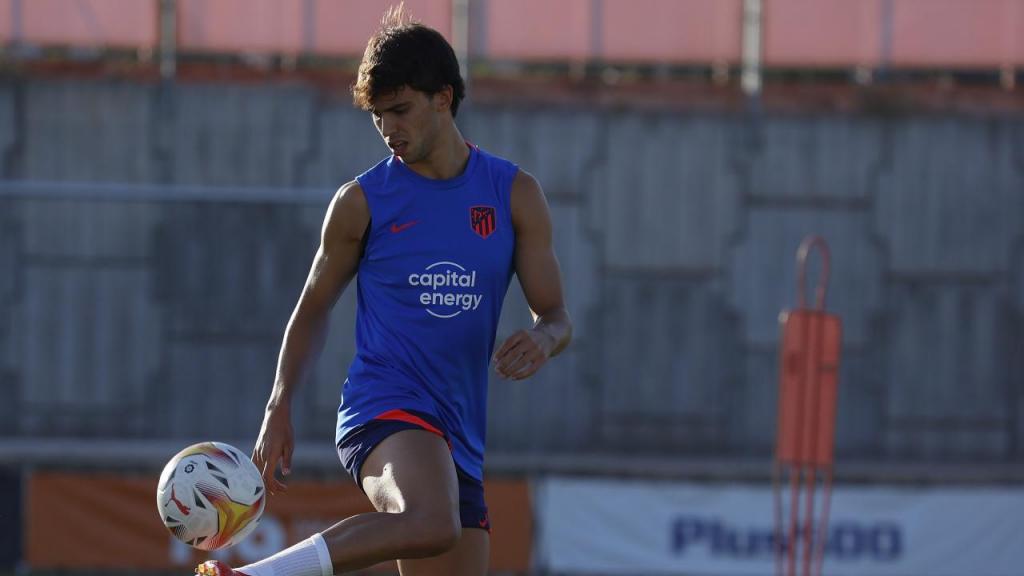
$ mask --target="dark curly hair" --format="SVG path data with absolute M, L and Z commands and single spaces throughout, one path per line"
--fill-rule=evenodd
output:
M 393 93 L 404 86 L 432 95 L 442 90 L 446 86 L 451 86 L 453 93 L 451 112 L 454 117 L 465 94 L 465 87 L 460 72 L 457 58 L 450 44 L 438 31 L 411 19 L 401 3 L 397 8 L 391 8 L 385 13 L 381 27 L 369 40 L 358 70 L 357 80 L 352 87 L 354 104 L 364 110 L 370 110 L 374 99 L 383 94 Z

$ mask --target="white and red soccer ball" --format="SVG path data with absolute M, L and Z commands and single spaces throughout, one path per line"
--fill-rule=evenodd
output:
M 228 547 L 238 543 L 255 529 L 264 510 L 266 499 L 265 487 L 260 473 L 247 455 L 230 445 L 218 442 L 205 442 L 188 447 L 177 454 L 167 463 L 161 475 L 157 492 L 157 505 L 164 524 L 176 538 L 195 548 L 208 551 Z

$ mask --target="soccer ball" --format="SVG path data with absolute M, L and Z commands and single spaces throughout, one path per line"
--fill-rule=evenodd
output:
M 157 506 L 164 524 L 176 538 L 195 548 L 208 551 L 228 547 L 238 543 L 254 530 L 264 510 L 266 498 L 262 477 L 256 467 L 245 454 L 234 447 L 221 442 L 207 442 L 193 445 L 181 451 L 170 460 L 162 471 L 157 492 Z

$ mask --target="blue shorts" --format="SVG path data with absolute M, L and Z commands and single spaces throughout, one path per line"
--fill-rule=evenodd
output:
M 362 490 L 360 479 L 361 467 L 374 448 L 389 436 L 400 431 L 413 429 L 429 431 L 438 435 L 451 445 L 449 437 L 440 424 L 433 416 L 421 412 L 408 410 L 393 410 L 382 414 L 358 427 L 339 442 L 337 448 L 342 465 Z M 478 528 L 490 531 L 490 524 L 482 482 L 469 476 L 456 464 L 459 489 L 459 504 L 461 523 L 464 528 Z

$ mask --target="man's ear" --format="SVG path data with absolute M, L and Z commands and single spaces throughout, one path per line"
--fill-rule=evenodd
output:
M 446 85 L 433 95 L 433 102 L 437 111 L 440 112 L 444 110 L 450 110 L 453 100 L 453 89 L 450 85 Z

